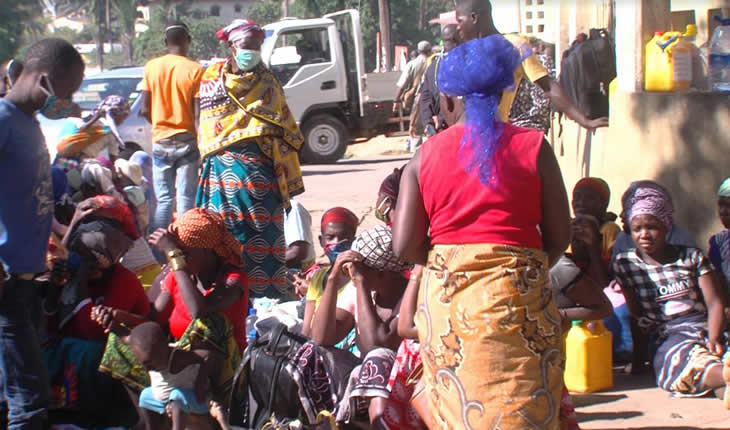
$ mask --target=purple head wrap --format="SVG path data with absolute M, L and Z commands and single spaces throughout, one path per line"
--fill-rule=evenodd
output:
M 497 116 L 497 112 L 502 93 L 506 89 L 514 86 L 514 73 L 524 58 L 530 55 L 531 51 L 528 45 L 524 45 L 525 52 L 521 52 L 510 42 L 501 35 L 494 35 L 466 42 L 453 49 L 443 58 L 438 74 L 438 88 L 446 94 L 464 97 L 466 114 L 465 129 L 459 155 L 460 163 L 469 174 L 476 170 L 481 183 L 493 188 L 498 180 L 498 173 L 493 157 L 504 129 L 504 125 Z
M 653 187 L 643 187 L 637 189 L 632 199 L 630 215 L 630 220 L 639 215 L 652 215 L 661 221 L 669 232 L 673 224 L 673 207 L 671 201 L 666 194 Z

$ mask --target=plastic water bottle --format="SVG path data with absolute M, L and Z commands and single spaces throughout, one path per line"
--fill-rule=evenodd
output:
M 251 307 L 250 309 L 249 307 L 249 312 L 245 322 L 245 326 L 248 331 L 249 329 L 249 336 L 251 329 L 254 333 L 254 338 L 255 336 L 255 328 L 254 324 L 256 323 L 257 319 L 257 313 L 255 308 Z
M 709 44 L 709 74 L 711 86 L 711 90 L 715 92 L 730 92 L 730 19 L 721 19 L 719 16 L 714 18 L 722 24 L 715 29 Z
M 247 345 L 250 345 L 254 343 L 256 339 L 257 333 L 256 329 L 254 328 L 253 328 L 248 332 L 247 337 Z

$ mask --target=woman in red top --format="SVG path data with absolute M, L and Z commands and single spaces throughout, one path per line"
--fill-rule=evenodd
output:
M 146 320 L 150 310 L 149 302 L 137 277 L 118 263 L 138 236 L 132 213 L 126 205 L 114 197 L 98 196 L 79 203 L 64 241 L 64 246 L 59 246 L 62 255 L 68 249 L 68 259 L 56 260 L 50 279 L 50 286 L 43 304 L 49 337 L 43 348 L 43 356 L 51 381 L 51 409 L 61 409 L 69 421 L 85 427 L 107 427 L 121 424 L 125 413 L 135 414 L 118 401 L 126 396 L 121 384 L 103 376 L 97 371 L 109 330 L 123 330 L 122 324 L 134 325 Z M 102 312 L 106 317 L 106 323 L 102 327 L 95 319 Z M 119 405 L 111 414 L 105 406 L 109 404 Z
M 150 243 L 168 258 L 171 269 L 164 278 L 161 291 L 154 304 L 158 321 L 168 324 L 178 348 L 194 351 L 208 361 L 208 368 L 217 369 L 220 373 L 212 375 L 211 388 L 214 399 L 226 405 L 232 381 L 245 345 L 245 320 L 248 310 L 248 287 L 247 276 L 242 267 L 242 246 L 226 228 L 223 219 L 217 214 L 198 207 L 183 214 L 170 226 L 169 230 L 159 229 L 150 236 Z M 125 342 L 117 339 L 112 346 L 108 346 L 101 367 L 137 390 L 150 386 L 148 375 L 142 364 L 138 362 Z M 148 422 L 148 429 L 158 428 L 156 422 Z
M 570 236 L 568 201 L 559 166 L 543 133 L 500 123 L 496 114 L 501 92 L 514 84 L 513 74 L 521 61 L 520 54 L 503 36 L 495 35 L 461 44 L 444 57 L 438 76 L 438 88 L 453 97 L 442 97 L 442 109 L 451 127 L 428 141 L 403 170 L 394 225 L 394 250 L 401 259 L 425 265 L 416 316 L 424 368 L 424 379 L 435 426 L 453 428 L 533 428 L 557 429 L 562 381 L 560 318 L 548 285 L 548 269 L 566 250 Z

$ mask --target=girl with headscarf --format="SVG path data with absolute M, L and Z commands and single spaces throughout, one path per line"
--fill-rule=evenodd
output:
M 392 248 L 392 234 L 389 226 L 379 225 L 362 233 L 356 237 L 350 250 L 338 255 L 326 284 L 319 306 L 313 320 L 312 337 L 315 343 L 324 346 L 333 346 L 354 328 L 357 334 L 356 342 L 363 359 L 362 364 L 352 371 L 348 388 L 338 407 L 337 420 L 348 422 L 366 407 L 371 425 L 386 425 L 378 428 L 409 429 L 423 427 L 415 412 L 409 411 L 408 395 L 399 386 L 396 390 L 388 384 L 396 353 L 402 341 L 397 332 L 400 304 L 409 279 L 402 275 L 409 266 L 394 255 Z M 340 294 L 337 288 L 343 280 L 351 280 Z
M 614 275 L 621 287 L 631 314 L 641 328 L 658 339 L 658 347 L 652 362 L 658 386 L 665 390 L 687 396 L 702 396 L 712 391 L 730 407 L 730 390 L 726 389 L 730 381 L 723 378 L 722 356 L 726 347 L 725 295 L 721 289 L 711 263 L 698 248 L 667 244 L 666 236 L 673 224 L 673 208 L 666 194 L 655 187 L 638 186 L 625 210 L 625 216 L 629 221 L 631 235 L 638 248 L 619 254 L 613 264 Z
M 61 248 L 68 251 L 66 259 L 56 258 L 50 278 L 50 285 L 42 307 L 47 320 L 48 340 L 44 342 L 43 355 L 51 380 L 51 408 L 79 414 L 74 417 L 90 427 L 105 427 L 119 424 L 111 420 L 107 408 L 109 404 L 119 404 L 126 396 L 120 383 L 99 374 L 97 369 L 109 331 L 124 334 L 122 325 L 133 325 L 145 321 L 150 311 L 149 302 L 141 285 L 133 273 L 124 268 L 119 261 L 138 236 L 131 212 L 122 202 L 110 197 L 102 196 L 80 202 Z M 97 323 L 99 314 L 104 314 L 103 324 Z M 134 415 L 133 409 L 126 412 Z
M 513 429 L 531 427 L 557 429 L 563 378 L 560 317 L 549 287 L 548 268 L 563 255 L 570 238 L 569 205 L 559 166 L 542 132 L 524 129 L 500 122 L 497 110 L 502 92 L 514 85 L 514 71 L 528 53 L 521 53 L 500 34 L 466 42 L 450 51 L 444 58 L 437 77 L 442 94 L 442 111 L 450 127 L 427 141 L 403 170 L 393 231 L 395 254 L 409 262 L 424 265 L 416 316 L 424 373 L 425 392 L 430 402 L 430 420 L 435 427 L 464 428 L 488 428 L 498 421 L 501 428 Z
M 289 208 L 289 199 L 304 191 L 298 155 L 304 138 L 287 104 L 281 84 L 261 61 L 261 48 L 265 35 L 259 25 L 249 19 L 237 19 L 216 34 L 227 45 L 232 55 L 224 62 L 212 64 L 205 70 L 200 87 L 200 109 L 199 146 L 203 165 L 196 202 L 196 206 L 218 213 L 224 218 L 227 227 L 245 247 L 242 256 L 251 276 L 251 293 L 256 297 L 282 298 L 292 296 L 286 278 L 285 252 L 286 248 L 283 227 L 284 211 Z
M 726 178 L 718 188 L 717 199 L 718 215 L 723 225 L 724 229 L 710 238 L 709 245 L 709 257 L 722 279 L 724 288 L 730 292 L 730 255 L 730 178 Z
M 162 282 L 161 291 L 154 303 L 154 309 L 159 323 L 168 326 L 178 348 L 194 351 L 203 357 L 211 369 L 218 369 L 211 382 L 211 389 L 215 399 L 226 404 L 233 377 L 246 344 L 245 318 L 248 313 L 248 275 L 243 269 L 242 246 L 226 228 L 223 219 L 217 214 L 198 207 L 180 215 L 168 230 L 159 229 L 150 236 L 150 243 L 166 256 L 171 268 Z M 147 373 L 127 345 L 118 338 L 110 339 L 100 369 L 123 381 L 130 388 L 139 391 L 150 385 Z M 162 417 L 144 412 L 148 419 L 158 420 Z

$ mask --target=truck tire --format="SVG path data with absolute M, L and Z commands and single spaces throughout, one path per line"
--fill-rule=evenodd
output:
M 321 114 L 313 116 L 306 121 L 302 127 L 305 142 L 302 148 L 301 153 L 302 160 L 307 163 L 316 164 L 329 164 L 338 161 L 345 153 L 349 140 L 347 129 L 343 123 L 337 118 L 333 116 L 325 114 Z

